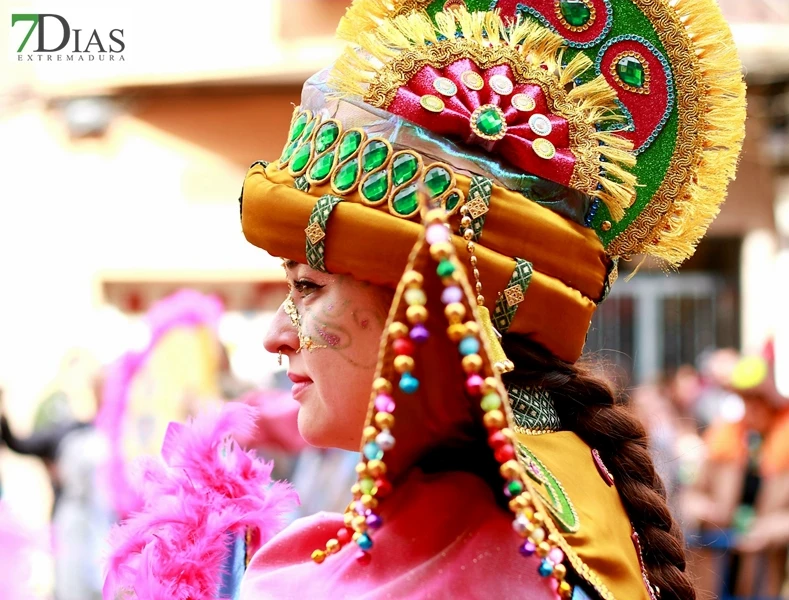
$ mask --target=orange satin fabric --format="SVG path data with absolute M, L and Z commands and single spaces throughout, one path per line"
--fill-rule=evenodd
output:
M 503 188 L 494 186 L 487 218 L 476 252 L 487 306 L 493 314 L 497 295 L 507 287 L 515 266 L 514 256 L 531 262 L 535 272 L 509 331 L 525 334 L 563 360 L 573 363 L 581 354 L 589 324 L 601 294 L 607 270 L 605 252 L 594 231 L 570 222 L 554 212 Z M 328 222 L 325 241 L 325 265 L 329 272 L 351 274 L 361 280 L 390 287 L 395 287 L 404 270 L 408 256 L 422 228 L 418 222 L 392 216 L 386 206 L 374 208 L 360 204 L 358 193 L 352 193 L 336 206 Z M 306 263 L 306 229 L 313 206 L 320 196 L 332 193 L 329 185 L 313 186 L 308 194 L 294 188 L 292 177 L 273 163 L 265 169 L 259 164 L 249 170 L 244 184 L 242 219 L 244 233 L 249 242 L 277 256 Z M 466 256 L 465 241 L 457 235 L 454 240 L 461 258 Z M 466 193 L 470 182 L 468 177 L 457 174 L 458 186 Z M 452 223 L 454 232 L 459 226 L 459 216 L 455 215 Z

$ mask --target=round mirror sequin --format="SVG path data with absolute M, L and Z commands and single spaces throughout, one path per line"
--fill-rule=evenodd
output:
M 466 71 L 462 73 L 461 78 L 462 83 L 469 89 L 477 91 L 481 90 L 484 86 L 484 81 L 482 77 L 477 72 L 473 71 Z
M 534 151 L 538 157 L 548 160 L 553 158 L 556 154 L 556 150 L 552 142 L 544 138 L 537 138 L 531 143 Z
M 513 96 L 511 100 L 512 106 L 517 110 L 523 112 L 530 112 L 536 108 L 536 102 L 532 97 L 525 94 L 520 93 Z
M 458 89 L 455 83 L 451 80 L 445 77 L 439 77 L 433 81 L 433 86 L 436 91 L 445 96 L 451 97 L 457 94 Z
M 539 114 L 534 114 L 528 119 L 529 126 L 534 133 L 543 137 L 548 136 L 552 131 L 552 125 L 549 119 L 545 115 Z
M 504 75 L 493 75 L 488 82 L 490 86 L 497 94 L 506 96 L 511 94 L 514 88 L 512 81 Z
M 430 94 L 425 94 L 420 99 L 420 103 L 422 107 L 431 112 L 440 113 L 444 110 L 445 106 L 444 102 L 438 97 L 434 95 Z

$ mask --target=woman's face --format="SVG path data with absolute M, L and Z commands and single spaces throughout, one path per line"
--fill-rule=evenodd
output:
M 273 353 L 281 352 L 288 357 L 288 376 L 293 382 L 292 394 L 301 406 L 298 417 L 299 432 L 309 444 L 320 447 L 335 447 L 356 450 L 359 446 L 375 371 L 380 340 L 393 294 L 390 290 L 359 281 L 350 276 L 329 274 L 314 270 L 303 264 L 287 261 L 284 268 L 291 295 L 278 310 L 264 343 L 266 349 Z

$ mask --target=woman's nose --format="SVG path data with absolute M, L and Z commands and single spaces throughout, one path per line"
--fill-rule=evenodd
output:
M 296 351 L 299 347 L 299 340 L 298 333 L 290 318 L 285 312 L 283 303 L 278 309 L 268 330 L 264 338 L 264 347 L 268 352 L 273 353 L 281 352 L 287 355 Z

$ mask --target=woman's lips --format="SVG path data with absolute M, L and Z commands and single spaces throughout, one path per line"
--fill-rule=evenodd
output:
M 314 382 L 309 378 L 298 374 L 292 373 L 288 373 L 288 377 L 290 378 L 293 383 L 292 390 L 292 395 L 294 399 L 295 399 L 307 389 Z

